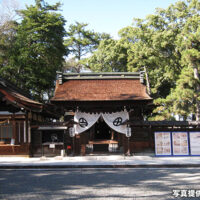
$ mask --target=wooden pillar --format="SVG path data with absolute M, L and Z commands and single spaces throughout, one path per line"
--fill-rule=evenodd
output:
M 128 153 L 127 152 L 128 147 L 127 144 L 127 138 L 123 133 L 123 146 L 124 154 Z
M 126 156 L 130 156 L 131 155 L 130 150 L 131 152 L 130 147 L 130 137 L 128 137 L 127 140 L 128 141 L 127 145 L 128 149 L 126 154 L 128 155 Z
M 25 130 L 24 137 L 24 143 L 28 143 L 28 111 L 26 111 L 25 114 L 25 127 L 24 132 Z
M 114 130 L 111 130 L 111 140 L 114 140 Z
M 151 145 L 152 141 L 151 136 L 151 127 L 148 127 L 147 129 L 148 133 L 149 147 L 151 150 Z
M 81 148 L 80 152 L 81 156 L 85 156 L 86 152 L 86 145 L 85 144 L 81 144 Z
M 29 129 L 28 124 L 29 126 L 28 121 L 28 111 L 25 111 L 25 116 L 24 127 L 25 125 L 24 130 L 24 141 L 26 154 L 28 154 L 30 156 L 31 151 L 30 150 L 29 140 L 28 131 Z
M 43 147 L 42 136 L 42 131 L 40 131 L 40 135 L 41 147 L 41 153 L 43 157 L 44 155 L 44 147 L 43 149 L 44 145 Z
M 81 156 L 85 156 L 86 152 L 86 144 L 88 140 L 88 136 L 89 132 L 85 132 L 81 134 L 80 137 L 80 143 L 81 147 L 80 148 L 80 152 Z
M 12 119 L 12 136 L 11 141 L 14 145 L 15 144 L 17 143 L 17 138 L 16 129 L 16 125 L 15 114 L 13 114 Z M 13 143 L 13 142 L 14 142 L 15 143 Z
M 74 147 L 75 153 L 76 154 L 78 154 L 79 156 L 80 152 L 81 145 L 80 142 L 80 135 L 76 135 L 74 138 L 74 145 L 75 149 Z
M 117 137 L 118 145 L 119 150 L 122 145 L 123 147 L 123 144 L 122 135 L 119 133 L 117 133 Z
M 89 135 L 89 140 L 94 140 L 95 131 L 95 127 L 93 126 L 94 127 L 90 128 L 89 132 L 90 136 Z

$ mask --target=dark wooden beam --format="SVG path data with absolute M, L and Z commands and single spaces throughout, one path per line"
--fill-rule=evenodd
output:
M 173 127 L 171 128 L 176 127 L 200 127 L 200 121 L 132 121 L 130 120 L 125 123 L 128 124 L 129 124 L 134 127 Z
M 142 100 L 144 101 L 137 100 L 139 101 L 133 101 L 129 100 L 131 101 L 56 101 L 52 101 L 52 103 L 58 106 L 60 106 L 67 111 L 69 110 L 73 110 L 74 112 L 78 107 L 79 109 L 79 110 L 87 112 L 99 112 L 106 111 L 110 112 L 123 110 L 125 106 L 127 109 L 131 109 L 135 107 L 144 107 L 145 109 L 146 110 L 149 104 L 150 106 L 153 104 L 148 101 Z

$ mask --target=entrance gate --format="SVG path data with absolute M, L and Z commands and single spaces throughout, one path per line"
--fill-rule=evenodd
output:
M 108 147 L 109 149 L 109 144 L 106 144 L 107 139 L 108 140 L 111 140 L 111 131 L 107 124 L 102 120 L 99 120 L 95 125 L 94 139 L 93 148 L 93 152 L 109 152 L 108 149 L 109 151 Z
M 123 110 L 119 112 L 106 113 L 102 112 L 98 113 L 89 113 L 81 112 L 79 111 L 75 112 L 74 120 L 76 123 L 74 126 L 75 130 L 76 138 L 80 138 L 80 143 L 77 140 L 76 143 L 82 144 L 81 149 L 83 153 L 86 148 L 86 152 L 93 153 L 108 153 L 119 152 L 121 143 L 119 143 L 119 136 L 118 138 L 119 133 L 126 134 L 127 127 L 128 126 L 123 123 L 129 119 L 129 115 L 127 111 Z
M 120 138 L 119 135 L 122 135 L 113 130 L 106 124 L 102 118 L 100 118 L 90 129 L 88 132 L 81 134 L 82 140 L 84 141 L 88 134 L 88 139 L 86 142 L 86 153 L 92 154 L 113 153 L 119 153 L 120 151 L 120 147 L 121 143 L 119 142 Z

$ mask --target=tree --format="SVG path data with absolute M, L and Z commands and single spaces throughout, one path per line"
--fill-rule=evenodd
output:
M 15 0 L 2 0 L 0 4 L 0 23 L 1 29 L 0 29 L 1 31 L 3 26 L 5 28 L 7 24 L 9 27 L 9 22 L 12 21 L 16 20 L 17 12 L 19 10 L 19 6 L 17 1 Z
M 157 114 L 152 118 L 156 120 L 175 119 L 175 116 L 180 118 L 181 119 L 187 120 L 188 118 L 193 119 L 194 119 L 195 110 L 196 110 L 195 102 L 196 94 L 194 88 L 195 84 L 195 79 L 194 79 L 192 70 L 188 67 L 184 67 L 181 72 L 177 81 L 176 82 L 176 86 L 175 88 L 171 88 L 170 94 L 164 99 L 159 98 L 154 101 L 155 104 L 158 105 L 154 111 L 154 114 Z
M 7 77 L 6 76 L 10 73 L 6 73 L 8 72 L 2 70 L 6 65 L 8 69 L 9 67 L 9 59 L 11 55 L 12 57 L 12 51 L 15 39 L 16 33 L 17 23 L 15 22 L 15 18 L 17 14 L 16 12 L 18 8 L 17 2 L 13 0 L 14 1 L 5 1 L 5 0 L 1 2 L 0 7 L 0 70 L 1 76 Z
M 77 69 L 79 64 L 75 59 L 76 58 L 71 58 L 66 60 L 65 60 L 63 64 L 63 69 L 61 69 L 65 72 L 77 73 Z
M 67 32 L 67 39 L 65 40 L 65 44 L 69 49 L 70 53 L 76 61 L 77 63 L 77 67 L 76 65 L 77 72 L 81 72 L 80 71 L 82 67 L 81 63 L 79 61 L 83 58 L 84 58 L 94 51 L 98 46 L 100 41 L 104 39 L 109 39 L 110 37 L 109 35 L 104 33 L 102 34 L 94 32 L 95 31 L 86 30 L 86 28 L 88 25 L 88 24 L 76 22 L 75 24 L 71 24 L 69 27 L 69 29 Z
M 128 27 L 120 31 L 120 34 L 123 39 L 131 43 L 130 47 L 128 50 L 128 71 L 142 71 L 145 66 L 151 82 L 152 97 L 157 98 L 165 98 L 170 93 L 170 89 L 175 86 L 175 82 L 181 70 L 180 57 L 180 53 L 176 51 L 176 45 L 173 43 L 176 39 L 178 32 L 178 28 L 170 22 L 163 20 L 166 20 L 161 11 L 159 9 L 157 15 L 150 15 L 144 20 L 139 19 L 135 19 L 133 27 Z
M 182 102 L 187 96 L 187 99 L 183 102 L 185 102 L 189 101 L 190 103 L 187 108 L 186 110 L 190 109 L 188 110 L 190 111 L 186 113 L 195 115 L 196 120 L 199 121 L 200 119 L 200 79 L 199 75 L 200 71 L 200 25 L 199 27 L 200 21 L 200 17 L 199 13 L 200 9 L 200 2 L 197 0 L 192 0 L 189 5 L 190 11 L 190 15 L 185 23 L 182 31 L 177 41 L 177 45 L 179 48 L 181 52 L 182 57 L 181 60 L 183 66 L 187 67 L 188 71 L 188 74 L 190 74 L 190 79 L 194 80 L 192 85 L 182 88 L 182 92 L 180 96 L 182 98 Z M 184 84 L 186 80 L 183 79 L 179 81 L 180 83 Z M 188 94 L 193 94 L 191 95 L 188 98 Z
M 65 28 L 64 30 L 65 20 L 61 15 L 57 13 L 60 4 L 50 5 L 41 0 L 35 0 L 36 5 L 27 6 L 25 10 L 20 10 L 20 14 L 22 18 L 22 22 L 18 25 L 16 35 L 16 39 L 14 44 L 13 53 L 9 60 L 10 64 L 9 66 L 12 70 L 12 76 L 14 75 L 15 80 L 17 85 L 23 89 L 29 91 L 36 99 L 41 100 L 44 98 L 44 94 L 49 98 L 52 94 L 55 82 L 56 72 L 57 70 L 61 70 L 63 62 L 63 56 L 67 54 L 66 48 L 63 43 L 63 38 L 65 35 Z M 5 67 L 4 70 L 8 72 L 8 68 Z
M 143 70 L 143 67 L 146 67 L 149 76 L 152 94 L 152 96 L 155 100 L 154 102 L 157 106 L 153 113 L 153 119 L 174 119 L 174 115 L 178 115 L 185 119 L 193 114 L 196 108 L 196 115 L 200 112 L 199 95 L 200 91 L 199 80 L 199 40 L 199 16 L 200 4 L 198 0 L 189 0 L 187 1 L 179 1 L 173 5 L 171 5 L 166 9 L 157 9 L 155 14 L 147 16 L 146 19 L 135 19 L 133 26 L 126 27 L 120 31 L 121 39 L 130 45 L 128 51 L 128 71 L 134 71 Z M 194 84 L 193 78 L 189 72 L 189 69 L 194 71 L 196 83 Z M 184 83 L 184 76 L 188 82 L 193 83 L 193 87 L 192 85 Z M 190 76 L 185 76 L 190 74 Z
M 97 51 L 94 52 L 93 55 L 84 61 L 85 66 L 95 72 L 112 72 L 127 71 L 127 49 L 124 45 L 119 39 L 119 41 L 111 39 L 107 39 L 109 40 L 102 40 L 97 50 Z
M 197 100 L 196 92 L 194 89 L 195 85 L 197 84 L 192 71 L 190 67 L 188 66 L 189 67 L 184 67 L 176 84 L 176 88 L 172 90 L 170 95 L 167 97 L 167 101 L 170 102 L 171 106 L 169 107 L 172 107 L 175 114 L 179 116 L 182 116 L 184 120 L 188 120 L 187 119 L 190 115 L 193 119 L 194 117 L 197 109 L 196 98 Z

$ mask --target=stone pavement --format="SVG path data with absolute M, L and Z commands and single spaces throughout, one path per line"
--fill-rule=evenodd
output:
M 184 156 L 180 157 L 157 157 L 153 155 L 134 156 L 114 155 L 110 155 L 104 156 L 100 155 L 98 156 L 77 156 L 73 157 L 67 156 L 63 157 L 59 156 L 55 157 L 41 157 L 37 158 L 17 157 L 0 157 L 0 169 L 26 168 L 141 168 L 157 168 L 167 167 L 171 168 L 180 167 L 184 168 L 185 167 L 200 167 L 200 157 L 193 157 L 189 156 L 185 157 Z

